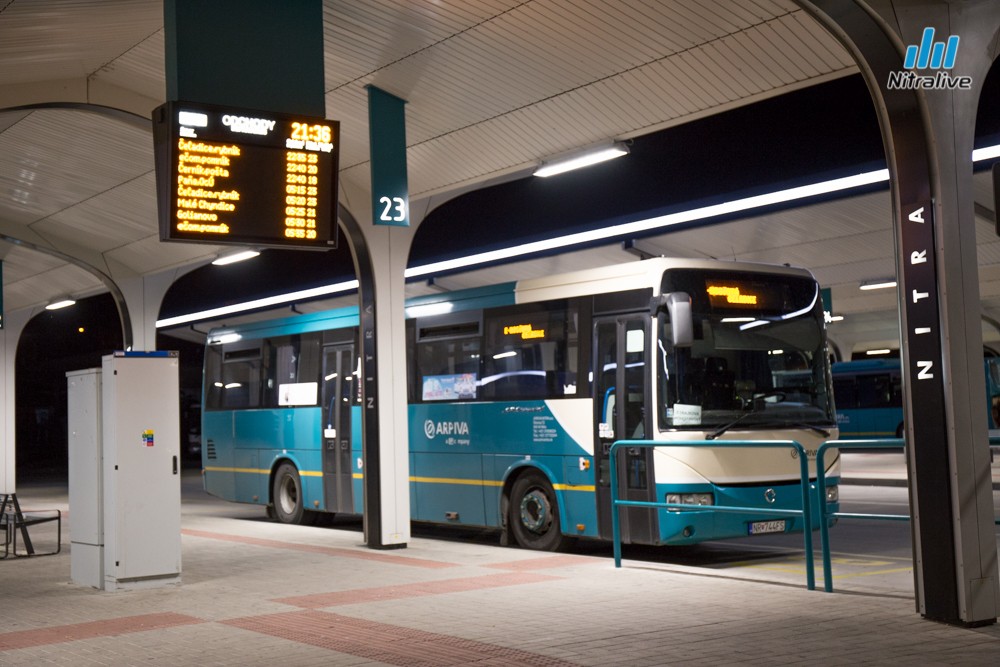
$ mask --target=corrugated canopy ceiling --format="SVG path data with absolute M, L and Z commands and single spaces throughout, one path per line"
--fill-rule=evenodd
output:
M 342 122 L 341 179 L 346 186 L 364 189 L 369 174 L 366 84 L 372 84 L 406 99 L 409 184 L 413 210 L 426 210 L 460 193 L 519 178 L 546 157 L 610 139 L 633 139 L 858 72 L 851 58 L 820 26 L 789 0 L 622 0 L 480 0 L 475 2 L 428 0 L 328 0 L 324 3 L 326 114 Z M 163 11 L 161 0 L 0 0 L 0 240 L 5 310 L 34 308 L 63 293 L 79 297 L 107 291 L 105 281 L 164 272 L 176 277 L 216 256 L 218 247 L 162 243 L 158 240 L 151 133 L 146 118 L 165 97 Z M 644 252 L 795 263 L 813 269 L 825 287 L 833 287 L 835 308 L 847 316 L 838 335 L 846 345 L 896 340 L 894 293 L 861 295 L 857 282 L 893 274 L 889 198 L 885 191 L 811 206 L 807 215 L 781 211 L 643 238 Z M 617 243 L 453 275 L 440 282 L 454 288 L 599 264 L 634 260 Z M 984 218 L 980 254 L 985 312 L 1000 320 L 1000 246 Z M 989 185 L 977 181 L 977 201 L 990 202 Z M 96 105 L 128 112 L 109 115 L 81 105 Z M 469 235 L 469 252 L 476 250 L 474 228 Z M 430 288 L 417 282 L 413 294 Z

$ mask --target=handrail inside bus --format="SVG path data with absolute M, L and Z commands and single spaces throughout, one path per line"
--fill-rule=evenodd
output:
M 815 577 L 813 561 L 812 530 L 812 520 L 810 504 L 810 486 L 807 454 L 803 446 L 795 440 L 686 440 L 676 441 L 620 440 L 613 443 L 609 451 L 609 470 L 611 486 L 612 525 L 615 568 L 621 568 L 621 543 L 619 507 L 628 506 L 670 509 L 702 509 L 731 512 L 750 512 L 779 515 L 802 515 L 807 583 L 808 590 L 815 590 Z M 796 450 L 800 464 L 800 482 L 802 493 L 802 510 L 702 505 L 693 506 L 674 503 L 622 500 L 618 499 L 617 450 L 623 447 L 629 448 L 686 447 L 735 448 L 783 448 L 790 447 Z M 825 498 L 825 491 L 820 497 L 822 503 Z M 820 468 L 819 457 L 816 469 Z

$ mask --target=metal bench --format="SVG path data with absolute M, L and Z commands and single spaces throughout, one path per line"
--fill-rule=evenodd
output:
M 23 557 L 53 555 L 59 553 L 61 549 L 61 511 L 57 509 L 45 510 L 22 510 L 15 494 L 1 494 L 0 499 L 0 526 L 3 530 L 4 538 L 4 553 L 0 559 L 6 559 L 10 557 Z M 37 552 L 29 534 L 29 527 L 51 522 L 56 522 L 56 534 L 55 549 L 51 551 Z M 18 533 L 21 535 L 22 551 L 18 551 Z

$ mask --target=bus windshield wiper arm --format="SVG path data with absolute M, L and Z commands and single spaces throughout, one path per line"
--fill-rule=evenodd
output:
M 756 411 L 752 410 L 741 415 L 736 419 L 718 428 L 713 432 L 706 434 L 705 439 L 708 440 L 712 440 L 716 439 L 728 430 L 741 422 L 750 415 L 756 414 Z
M 773 426 L 775 425 L 787 427 L 799 428 L 811 430 L 828 438 L 831 432 L 818 426 L 799 422 L 782 422 L 776 420 L 768 423 L 755 424 L 755 426 Z M 749 416 L 757 413 L 755 410 L 744 414 L 735 420 L 718 428 L 705 436 L 705 440 L 713 440 L 717 438 Z

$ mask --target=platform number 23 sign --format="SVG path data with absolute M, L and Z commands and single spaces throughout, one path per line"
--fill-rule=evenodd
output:
M 403 197 L 395 197 L 381 196 L 378 201 L 381 208 L 381 212 L 379 217 L 380 221 L 389 222 L 402 222 L 407 220 L 407 203 Z

